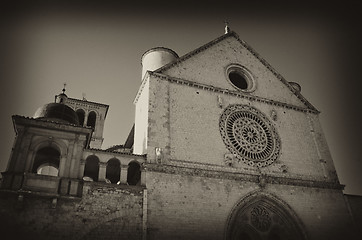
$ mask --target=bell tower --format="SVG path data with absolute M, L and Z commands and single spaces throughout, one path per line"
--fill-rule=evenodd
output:
M 93 130 L 93 132 L 90 143 L 90 148 L 100 149 L 104 140 L 103 135 L 104 126 L 109 106 L 109 105 L 88 101 L 84 96 L 83 99 L 67 98 L 65 104 L 70 107 L 75 111 L 77 115 L 79 120 L 79 124 L 84 127 L 91 127 Z

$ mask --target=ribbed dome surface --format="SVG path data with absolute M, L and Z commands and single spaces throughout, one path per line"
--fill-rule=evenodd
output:
M 34 118 L 41 118 L 63 123 L 69 123 L 79 125 L 79 122 L 78 117 L 74 110 L 68 106 L 60 103 L 49 103 L 39 108 L 34 115 Z

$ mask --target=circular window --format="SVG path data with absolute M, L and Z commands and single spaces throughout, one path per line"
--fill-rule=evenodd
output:
M 239 65 L 234 64 L 229 66 L 228 65 L 226 72 L 227 78 L 232 85 L 237 89 L 246 92 L 250 92 L 255 90 L 255 83 L 253 79 L 252 74 L 245 68 Z
M 252 107 L 241 105 L 232 105 L 225 109 L 225 110 L 221 116 L 219 124 L 220 132 L 224 142 L 231 153 L 239 160 L 251 166 L 262 167 L 272 164 L 278 157 L 280 152 L 280 140 L 274 128 L 269 120 L 260 112 Z

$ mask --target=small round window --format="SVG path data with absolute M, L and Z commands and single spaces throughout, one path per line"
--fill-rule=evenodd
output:
M 239 65 L 235 64 L 228 66 L 226 72 L 227 78 L 232 85 L 237 89 L 246 92 L 250 92 L 254 90 L 255 90 L 255 83 L 251 74 L 247 69 Z

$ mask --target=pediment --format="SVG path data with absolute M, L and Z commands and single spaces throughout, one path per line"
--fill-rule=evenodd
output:
M 181 57 L 176 61 L 166 65 L 153 72 L 173 78 L 180 79 L 229 91 L 236 91 L 243 95 L 264 99 L 298 107 L 296 108 L 308 109 L 314 111 L 318 111 L 301 94 L 298 90 L 298 85 L 290 83 L 286 80 L 275 70 L 257 53 L 244 41 L 240 39 L 236 33 L 232 32 L 220 37 Z M 237 84 L 238 78 L 237 73 L 247 82 L 240 85 Z M 235 76 L 231 76 L 231 71 Z

